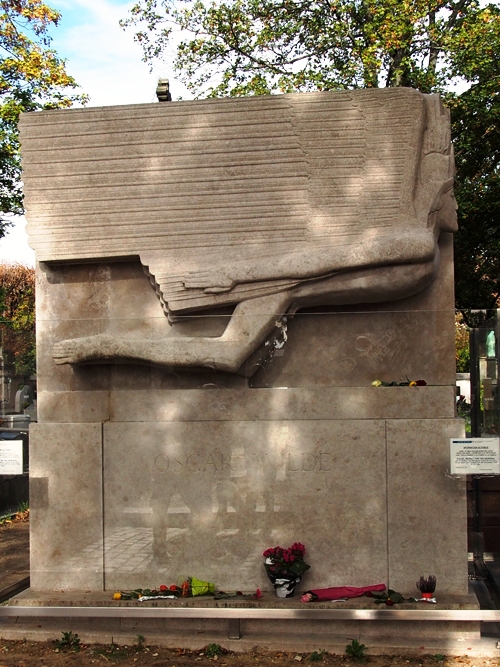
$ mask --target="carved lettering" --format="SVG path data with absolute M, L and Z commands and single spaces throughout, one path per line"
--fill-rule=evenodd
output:
M 213 466 L 215 472 L 219 472 L 218 471 L 216 463 L 212 454 L 209 454 L 207 460 L 203 469 L 204 472 L 207 471 L 208 466 Z
M 186 462 L 186 467 L 192 472 L 200 472 L 201 468 L 199 466 L 199 458 L 196 454 L 192 454 L 187 457 Z
M 331 466 L 330 465 L 329 467 L 331 454 L 328 452 L 320 452 L 319 455 L 319 470 L 322 471 L 330 471 L 332 470 Z
M 156 457 L 155 462 L 155 469 L 161 473 L 167 472 L 169 468 L 170 463 L 169 458 L 163 455 L 160 455 Z
M 278 454 L 274 454 L 274 456 L 268 453 L 257 454 L 253 454 L 253 456 L 257 462 L 259 470 L 263 471 L 269 468 L 276 469 L 278 465 Z
M 181 457 L 170 458 L 164 454 L 160 454 L 155 458 L 154 467 L 159 473 L 178 473 L 185 472 L 196 473 L 205 472 L 214 474 L 231 473 L 233 469 L 240 470 L 242 456 L 239 454 L 233 457 L 218 450 L 214 450 L 204 455 L 193 453 L 187 455 L 185 459 Z M 252 453 L 252 457 L 259 471 L 265 472 L 271 470 L 276 471 L 284 466 L 286 473 L 305 472 L 331 472 L 333 463 L 332 454 L 327 451 L 321 451 L 317 453 L 294 451 L 283 451 L 275 454 L 263 453 Z
M 317 463 L 317 459 L 316 455 L 308 453 L 302 453 L 302 471 L 313 471 L 315 468 Z
M 234 459 L 237 460 L 241 457 L 233 457 L 222 454 L 221 458 L 222 470 L 224 470 L 224 468 L 228 468 L 229 470 L 233 469 L 231 467 L 231 462 L 232 458 L 236 458 Z

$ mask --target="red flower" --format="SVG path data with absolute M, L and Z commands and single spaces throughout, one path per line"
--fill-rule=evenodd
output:
M 280 546 L 266 549 L 263 553 L 264 557 L 271 560 L 273 564 L 284 564 L 293 563 L 296 561 L 303 561 L 305 550 L 304 545 L 297 542 L 287 549 L 285 549 Z

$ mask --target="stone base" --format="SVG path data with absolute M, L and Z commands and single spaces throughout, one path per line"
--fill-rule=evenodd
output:
M 88 618 L 70 617 L 65 619 L 65 628 L 78 633 L 84 643 L 91 642 L 133 644 L 138 634 L 143 634 L 147 644 L 200 649 L 207 644 L 216 642 L 233 651 L 242 651 L 254 649 L 306 652 L 322 649 L 335 653 L 344 653 L 346 645 L 354 638 L 367 645 L 368 654 L 414 653 L 484 655 L 495 656 L 499 653 L 493 643 L 481 639 L 479 621 L 443 621 L 429 620 L 429 614 L 444 610 L 477 610 L 479 606 L 474 596 L 440 596 L 437 605 L 409 604 L 405 603 L 390 610 L 384 606 L 384 610 L 395 620 L 368 620 L 274 619 L 270 617 L 275 609 L 288 610 L 293 617 L 294 610 L 379 610 L 373 601 L 366 597 L 334 603 L 302 604 L 298 598 L 279 600 L 272 594 L 265 594 L 261 601 L 215 601 L 208 597 L 175 602 L 165 601 L 153 603 L 119 602 L 111 600 L 111 594 L 75 592 L 69 594 L 53 593 L 37 594 L 29 590 L 12 599 L 9 606 L 23 608 L 40 606 L 40 616 L 27 618 L 22 616 L 7 618 L 0 616 L 0 635 L 7 639 L 23 637 L 36 640 L 53 639 L 60 635 L 64 607 L 88 607 L 91 615 L 92 607 L 109 608 L 109 614 L 115 613 L 123 607 L 141 609 L 147 607 L 188 607 L 195 613 L 189 618 Z M 203 613 L 227 607 L 240 608 L 243 613 L 250 608 L 260 610 L 264 617 L 257 619 L 240 619 L 239 624 L 240 639 L 230 638 L 235 627 L 234 620 L 223 618 L 197 618 L 196 611 Z M 426 620 L 420 621 L 396 620 L 401 613 L 412 610 L 424 613 Z M 46 612 L 56 606 L 60 611 L 60 617 L 47 617 Z
M 182 402 L 168 402 L 168 391 L 142 422 L 140 404 L 118 407 L 112 412 L 119 418 L 105 423 L 36 424 L 31 435 L 32 589 L 103 590 L 143 588 L 182 582 L 188 575 L 213 582 L 221 590 L 270 590 L 263 566 L 262 552 L 268 547 L 303 542 L 307 547 L 306 561 L 312 566 L 303 579 L 300 590 L 340 585 L 364 586 L 381 582 L 404 593 L 412 590 L 420 575 L 436 574 L 441 594 L 464 594 L 467 590 L 467 561 L 464 481 L 449 476 L 449 438 L 462 436 L 462 421 L 454 419 L 370 419 L 367 410 L 364 419 L 326 417 L 328 406 L 318 393 L 311 405 L 300 390 L 248 389 L 239 393 L 241 401 L 223 403 L 218 392 L 193 392 L 192 400 L 210 404 L 195 420 L 189 392 L 182 392 Z M 432 396 L 437 388 L 367 388 L 366 394 L 379 402 L 390 394 L 391 411 L 422 394 Z M 254 420 L 255 403 L 273 406 L 284 417 Z M 215 420 L 209 416 L 224 407 L 224 419 Z M 51 469 L 49 483 L 45 471 Z M 71 513 L 66 511 L 71 497 Z
M 169 335 L 220 336 L 227 323 L 227 313 L 185 318 L 170 329 L 139 261 L 52 267 L 41 265 L 37 283 L 39 423 L 31 427 L 31 582 L 34 590 L 108 590 L 178 584 L 188 576 L 211 581 L 222 590 L 270 590 L 261 555 L 267 547 L 304 542 L 310 567 L 297 591 L 339 585 L 363 586 L 380 583 L 410 595 L 419 576 L 436 575 L 440 595 L 467 593 L 466 501 L 464 480 L 449 475 L 449 438 L 463 436 L 463 421 L 455 419 L 455 395 L 453 281 L 451 236 L 442 237 L 442 262 L 436 281 L 420 294 L 396 302 L 304 311 L 289 319 L 285 346 L 275 351 L 251 380 L 206 368 L 187 370 L 126 363 L 56 366 L 52 357 L 53 345 L 61 340 L 107 332 L 144 339 L 156 338 L 168 327 Z M 403 381 L 406 377 L 427 380 L 428 387 L 371 387 L 373 379 Z

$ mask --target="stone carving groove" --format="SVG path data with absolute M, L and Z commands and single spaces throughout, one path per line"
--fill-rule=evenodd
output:
M 222 337 L 174 337 L 165 326 L 165 334 L 147 341 L 114 333 L 59 342 L 54 352 L 56 363 L 75 363 L 122 357 L 161 364 L 185 366 L 204 365 L 235 372 L 273 330 L 277 317 L 308 305 L 365 303 L 404 298 L 425 288 L 433 280 L 439 261 L 437 242 L 441 231 L 455 231 L 456 219 L 452 187 L 453 165 L 448 115 L 437 96 L 427 96 L 407 88 L 373 91 L 348 91 L 50 112 L 23 115 L 21 125 L 28 231 L 39 261 L 51 263 L 139 257 L 169 318 L 231 304 L 237 307 Z

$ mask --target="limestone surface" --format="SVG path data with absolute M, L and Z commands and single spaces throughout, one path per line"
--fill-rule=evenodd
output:
M 362 586 L 380 582 L 411 594 L 420 575 L 436 575 L 439 595 L 465 595 L 468 586 L 467 567 L 465 481 L 449 475 L 449 438 L 463 436 L 463 422 L 455 418 L 454 310 L 452 236 L 455 220 L 448 118 L 438 98 L 403 89 L 190 102 L 35 113 L 22 117 L 22 134 L 30 239 L 37 253 L 37 345 L 39 422 L 31 430 L 31 588 L 55 600 L 55 591 L 105 591 L 178 583 L 190 576 L 210 580 L 224 590 L 270 589 L 261 555 L 268 547 L 304 542 L 310 567 L 301 584 L 302 590 L 340 585 Z M 428 386 L 372 387 L 372 380 L 398 381 L 423 378 Z
M 161 331 L 147 341 L 118 330 L 58 342 L 53 353 L 57 364 L 76 363 L 118 358 L 178 366 L 208 366 L 235 373 L 274 329 L 276 317 L 308 305 L 368 303 L 405 298 L 422 290 L 434 279 L 439 261 L 438 240 L 441 231 L 455 231 L 456 219 L 452 186 L 453 164 L 448 115 L 439 98 L 408 89 L 351 91 L 47 112 L 24 115 L 20 124 L 29 237 L 39 261 L 50 263 L 139 258 L 169 318 L 229 305 L 236 308 L 225 329 L 215 340 L 208 334 L 175 338 Z

